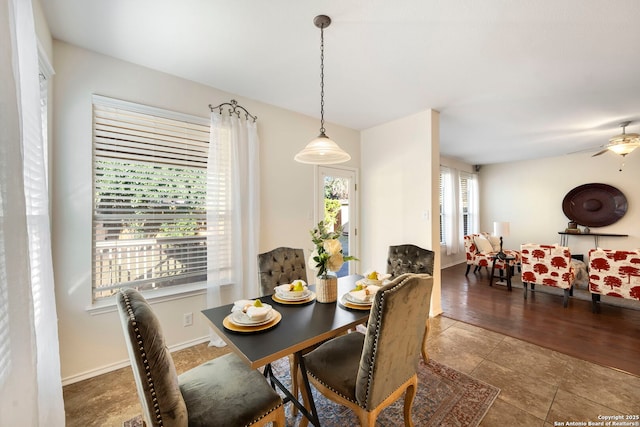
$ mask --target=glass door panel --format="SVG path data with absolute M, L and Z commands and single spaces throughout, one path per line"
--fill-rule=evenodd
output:
M 319 166 L 317 178 L 317 195 L 316 222 L 323 220 L 335 230 L 342 228 L 340 240 L 345 256 L 352 254 L 357 256 L 357 213 L 356 192 L 357 188 L 356 173 L 355 169 Z M 357 272 L 353 261 L 344 264 L 336 274 L 340 277 Z

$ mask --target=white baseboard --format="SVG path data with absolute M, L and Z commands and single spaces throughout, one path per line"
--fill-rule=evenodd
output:
M 454 266 L 460 264 L 466 263 L 466 260 L 461 260 L 463 261 L 454 261 L 449 263 L 445 265 L 441 265 L 441 269 L 442 269 Z
M 130 366 L 130 359 L 124 360 L 107 365 L 81 373 L 70 376 L 62 379 L 62 385 L 64 386 L 88 379 L 100 375 L 120 369 L 125 367 Z M 204 343 L 209 341 L 209 336 L 199 338 L 178 344 L 169 347 L 169 351 L 173 352 L 194 346 L 198 344 Z

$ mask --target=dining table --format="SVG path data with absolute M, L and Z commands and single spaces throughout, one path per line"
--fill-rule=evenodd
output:
M 337 301 L 332 303 L 320 303 L 314 299 L 301 303 L 291 303 L 272 295 L 253 298 L 272 306 L 279 316 L 274 323 L 254 328 L 238 328 L 229 323 L 229 316 L 235 304 L 229 304 L 201 311 L 214 330 L 229 346 L 232 350 L 253 369 L 264 367 L 264 375 L 274 388 L 280 389 L 285 396 L 284 402 L 291 401 L 313 425 L 320 426 L 318 415 L 312 395 L 303 358 L 304 350 L 355 328 L 360 324 L 366 323 L 369 317 L 370 306 L 350 304 L 344 296 L 356 286 L 356 282 L 364 277 L 360 275 L 350 275 L 338 278 Z M 309 400 L 310 412 L 275 375 L 271 367 L 272 362 L 289 355 L 293 355 L 294 369 L 299 368 L 300 377 Z M 314 286 L 309 286 L 310 291 L 314 292 Z

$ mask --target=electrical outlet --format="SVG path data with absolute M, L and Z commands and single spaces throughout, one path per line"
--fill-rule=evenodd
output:
M 183 327 L 185 327 L 193 325 L 193 313 L 191 312 L 187 313 L 186 312 L 183 316 Z

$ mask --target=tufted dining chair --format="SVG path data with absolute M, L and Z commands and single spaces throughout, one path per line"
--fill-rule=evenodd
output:
M 274 293 L 274 288 L 279 285 L 291 283 L 295 280 L 302 280 L 307 281 L 306 267 L 303 249 L 299 249 L 286 247 L 279 247 L 270 251 L 258 255 L 258 267 L 261 295 L 270 295 Z
M 238 357 L 232 353 L 219 357 L 178 375 L 171 355 L 166 345 L 159 321 L 142 295 L 134 289 L 126 289 L 118 292 L 116 301 L 140 401 L 143 409 L 143 415 L 149 425 L 156 427 L 227 427 L 264 425 L 270 423 L 279 427 L 285 427 L 285 413 L 282 399 L 271 387 L 260 372 L 251 369 Z
M 387 271 L 393 278 L 406 273 L 421 274 L 426 274 L 433 275 L 434 261 L 435 252 L 410 244 L 401 244 L 403 245 L 389 246 L 387 264 Z
M 408 273 L 433 275 L 434 261 L 435 252 L 422 248 L 412 244 L 402 244 L 404 245 L 389 246 L 387 264 L 387 272 L 393 278 Z M 422 355 L 425 362 L 429 362 L 429 356 L 426 347 L 426 340 L 428 336 L 430 325 L 429 317 L 425 325 L 425 337 L 422 349 Z
M 355 332 L 331 339 L 303 357 L 310 383 L 326 397 L 353 410 L 358 417 L 362 426 L 374 426 L 378 413 L 404 395 L 404 426 L 413 426 L 411 410 L 418 384 L 417 373 L 425 323 L 429 313 L 433 281 L 432 276 L 424 274 L 417 275 L 408 274 L 397 277 L 383 287 L 375 294 L 365 334 Z M 301 383 L 305 405 L 309 405 L 309 399 Z
M 299 249 L 286 247 L 279 247 L 270 251 L 258 255 L 258 269 L 261 295 L 270 295 L 274 293 L 274 288 L 279 285 L 292 283 L 295 280 L 303 280 L 307 282 L 306 268 L 303 248 Z M 293 388 L 292 392 L 296 396 L 298 396 L 297 372 L 292 354 L 289 358 Z M 292 414 L 297 415 L 297 409 L 294 405 Z M 311 351 L 311 347 L 306 351 Z

